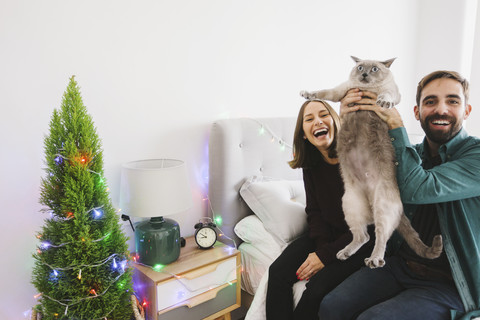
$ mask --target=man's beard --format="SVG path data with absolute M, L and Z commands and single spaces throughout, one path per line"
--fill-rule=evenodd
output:
M 450 116 L 433 115 L 425 117 L 425 119 L 420 121 L 422 129 L 423 129 L 426 135 L 431 141 L 436 143 L 440 145 L 444 144 L 450 140 L 460 131 L 462 123 L 458 123 L 456 118 Z M 450 129 L 447 131 L 442 131 L 432 130 L 430 126 L 431 122 L 437 120 L 445 120 L 450 122 Z

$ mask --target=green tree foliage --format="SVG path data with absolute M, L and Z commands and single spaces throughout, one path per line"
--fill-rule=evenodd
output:
M 126 266 L 128 255 L 127 238 L 121 229 L 119 219 L 110 201 L 107 186 L 103 177 L 103 161 L 101 145 L 94 124 L 83 103 L 77 83 L 73 76 L 64 94 L 60 110 L 54 110 L 50 125 L 50 134 L 45 138 L 46 176 L 42 179 L 40 201 L 49 215 L 37 236 L 40 242 L 37 251 L 34 255 L 35 263 L 32 278 L 32 282 L 40 293 L 40 309 L 44 319 L 131 319 L 132 311 L 129 298 L 132 293 L 131 270 Z

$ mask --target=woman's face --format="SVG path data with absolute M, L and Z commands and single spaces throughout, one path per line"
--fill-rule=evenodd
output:
M 334 120 L 325 106 L 320 101 L 312 101 L 304 108 L 303 121 L 303 125 L 304 137 L 321 152 L 325 155 L 334 140 Z

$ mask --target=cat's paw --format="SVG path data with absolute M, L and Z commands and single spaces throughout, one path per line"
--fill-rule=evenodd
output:
M 349 251 L 349 250 L 345 249 L 347 248 L 340 250 L 337 254 L 337 256 L 336 254 L 337 259 L 341 260 L 345 260 L 349 258 L 351 255 Z
M 315 98 L 314 94 L 313 94 L 309 92 L 304 90 L 303 89 L 300 93 L 301 96 L 306 99 L 313 99 Z
M 395 105 L 392 98 L 388 95 L 385 95 L 382 94 L 378 95 L 376 103 L 380 106 L 384 108 L 391 108 Z
M 367 266 L 372 269 L 374 268 L 383 267 L 385 264 L 385 262 L 383 258 L 377 257 L 371 257 L 369 258 L 365 258 L 365 261 L 364 259 L 366 266 Z

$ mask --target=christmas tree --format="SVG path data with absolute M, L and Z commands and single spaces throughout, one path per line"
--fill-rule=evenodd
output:
M 50 134 L 45 138 L 46 176 L 42 179 L 40 201 L 49 215 L 37 236 L 40 242 L 37 251 L 34 255 L 35 262 L 32 282 L 39 291 L 39 309 L 44 319 L 131 319 L 132 313 L 130 298 L 132 292 L 131 271 L 127 266 L 128 253 L 127 238 L 121 230 L 118 216 L 109 199 L 108 189 L 103 176 L 103 159 L 101 145 L 93 122 L 84 105 L 75 79 L 72 77 L 64 94 L 60 110 L 54 110 L 50 125 Z

